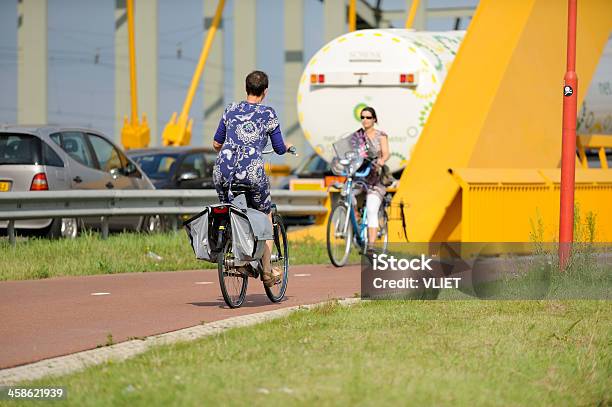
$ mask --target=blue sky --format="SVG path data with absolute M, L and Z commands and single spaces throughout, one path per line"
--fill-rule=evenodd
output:
M 48 0 L 48 119 L 50 123 L 73 124 L 96 128 L 118 139 L 114 132 L 114 0 Z M 181 0 L 179 8 L 175 0 L 158 0 L 158 126 L 161 131 L 173 112 L 181 109 L 202 45 L 205 34 L 202 23 L 203 0 Z M 296 91 L 283 88 L 283 0 L 257 0 L 257 67 L 269 73 L 272 83 L 267 103 L 275 107 L 279 115 L 283 114 L 283 93 Z M 0 122 L 15 122 L 17 115 L 17 0 L 0 0 Z M 319 0 L 304 0 L 304 19 L 308 22 L 304 27 L 304 54 L 306 62 L 323 44 L 322 22 L 323 18 L 323 6 Z M 225 21 L 226 49 L 224 66 L 207 65 L 205 70 L 222 69 L 226 72 L 225 91 L 226 103 L 230 102 L 233 96 L 232 69 L 232 54 L 233 0 L 227 0 L 224 15 Z M 202 85 L 192 105 L 191 116 L 194 120 L 192 145 L 203 144 L 202 119 Z M 429 0 L 429 8 L 475 6 L 478 0 Z M 454 19 L 430 19 L 427 24 L 429 30 L 447 30 L 453 28 Z M 383 0 L 383 9 L 397 10 L 406 8 L 406 0 Z M 180 46 L 181 58 L 177 58 L 177 50 Z M 467 18 L 462 24 L 464 29 L 468 22 Z M 159 134 L 154 136 L 154 140 L 161 139 Z M 398 21 L 400 27 L 404 21 Z

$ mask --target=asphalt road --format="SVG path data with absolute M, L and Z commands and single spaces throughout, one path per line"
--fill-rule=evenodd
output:
M 24 364 L 94 348 L 108 343 L 111 336 L 114 343 L 172 331 L 230 317 L 303 304 L 311 304 L 329 299 L 351 297 L 360 291 L 360 266 L 350 266 L 339 269 L 329 265 L 291 266 L 286 300 L 278 304 L 271 303 L 265 294 L 261 281 L 250 279 L 246 303 L 239 309 L 229 309 L 222 299 L 216 270 L 139 273 L 77 277 L 66 277 L 41 280 L 0 282 L 0 369 Z

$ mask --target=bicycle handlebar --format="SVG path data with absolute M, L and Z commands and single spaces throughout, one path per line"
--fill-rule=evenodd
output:
M 360 172 L 355 172 L 354 176 L 357 177 L 365 177 L 369 175 L 371 171 L 371 167 L 369 165 L 366 169 Z
M 295 146 L 292 146 L 288 148 L 287 151 L 288 152 L 293 155 L 297 157 L 299 156 L 299 155 Z M 269 154 L 274 153 L 274 150 L 272 149 L 268 150 L 266 150 L 262 151 L 262 154 Z

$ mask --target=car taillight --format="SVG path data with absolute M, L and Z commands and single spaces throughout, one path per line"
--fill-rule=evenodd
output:
M 325 75 L 323 74 L 311 74 L 310 79 L 310 83 L 313 84 L 324 84 L 325 82 Z
M 414 76 L 415 75 L 411 73 L 409 74 L 400 74 L 400 83 L 404 83 L 413 84 L 415 79 Z
M 213 213 L 218 214 L 223 214 L 228 213 L 228 207 L 224 206 L 225 207 L 217 207 L 213 208 Z
M 46 175 L 45 173 L 37 173 L 33 178 L 30 189 L 32 191 L 39 191 L 48 190 L 48 184 L 47 180 Z

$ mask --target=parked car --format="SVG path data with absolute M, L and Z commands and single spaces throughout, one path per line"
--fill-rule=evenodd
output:
M 127 151 L 128 156 L 135 161 L 151 180 L 156 189 L 214 189 L 212 173 L 217 154 L 212 148 L 186 147 L 159 147 L 143 149 L 133 149 Z
M 91 129 L 47 126 L 31 127 L 3 126 L 0 130 L 0 192 L 83 189 L 154 189 L 153 185 L 146 175 L 142 173 L 136 164 L 115 144 L 101 133 Z M 75 237 L 82 226 L 101 227 L 101 218 L 82 218 L 78 223 L 76 218 L 50 219 L 39 219 L 15 221 L 15 227 L 18 232 L 27 232 L 37 235 L 51 237 Z M 149 218 L 139 217 L 117 217 L 109 219 L 109 230 L 125 229 L 140 230 L 148 227 Z M 0 221 L 0 233 L 6 234 L 7 221 Z
M 278 187 L 282 189 L 289 189 L 291 179 L 324 179 L 325 177 L 334 175 L 331 170 L 329 163 L 328 163 L 316 153 L 312 153 L 301 161 L 299 165 L 292 170 L 290 174 L 278 182 Z
M 313 153 L 303 159 L 298 166 L 293 169 L 289 175 L 281 178 L 276 181 L 277 187 L 281 189 L 290 189 L 290 184 L 292 179 L 319 179 L 323 180 L 326 176 L 333 175 L 330 165 L 316 153 Z M 284 216 L 285 226 L 305 226 L 314 224 L 315 220 L 315 215 L 289 215 Z
M 212 148 L 192 147 L 188 146 L 172 147 L 157 147 L 141 149 L 132 149 L 127 151 L 128 156 L 135 161 L 151 180 L 156 189 L 214 189 L 212 174 L 217 154 Z M 151 226 L 156 229 L 169 230 L 173 222 L 172 216 L 162 216 L 152 220 L 158 222 Z M 186 217 L 178 217 L 176 224 L 180 224 L 181 219 L 186 221 Z

